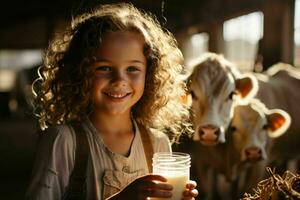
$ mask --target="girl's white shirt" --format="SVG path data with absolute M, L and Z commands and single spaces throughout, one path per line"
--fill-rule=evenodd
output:
M 136 132 L 131 146 L 130 153 L 128 157 L 112 152 L 105 146 L 101 137 L 88 118 L 83 123 L 83 128 L 87 135 L 90 151 L 90 157 L 88 161 L 87 174 L 87 199 L 91 199 L 91 188 L 95 186 L 91 185 L 96 182 L 97 200 L 104 199 L 122 189 L 127 185 L 138 177 L 149 173 L 140 133 L 136 121 L 134 124 Z M 31 181 L 26 195 L 30 199 L 39 199 L 43 200 L 52 199 L 61 199 L 66 190 L 72 170 L 74 166 L 75 156 L 76 139 L 75 132 L 66 125 L 59 125 L 47 129 L 41 139 L 38 146 L 36 160 L 32 175 Z M 153 147 L 154 152 L 171 152 L 171 145 L 169 139 L 165 134 L 148 131 Z

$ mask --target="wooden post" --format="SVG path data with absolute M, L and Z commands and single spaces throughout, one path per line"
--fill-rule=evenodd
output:
M 264 17 L 264 37 L 261 43 L 260 50 L 262 54 L 263 58 L 263 65 L 265 69 L 278 62 L 284 62 L 292 64 L 293 60 L 293 36 L 294 32 L 293 27 L 293 22 L 294 6 L 295 0 L 283 0 L 279 1 L 270 1 L 265 5 L 263 9 Z

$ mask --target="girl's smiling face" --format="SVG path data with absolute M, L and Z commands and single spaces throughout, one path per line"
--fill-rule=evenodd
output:
M 144 40 L 142 36 L 135 32 L 121 31 L 107 33 L 102 39 L 102 42 L 99 49 L 97 50 L 95 56 L 97 61 L 92 64 L 92 68 L 94 71 L 94 75 L 92 85 L 92 96 L 93 112 L 101 112 L 109 114 L 119 114 L 130 113 L 131 109 L 139 100 L 143 94 L 145 85 L 146 69 L 147 63 L 144 54 Z

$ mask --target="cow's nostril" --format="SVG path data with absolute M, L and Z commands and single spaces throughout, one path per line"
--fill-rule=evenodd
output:
M 259 148 L 255 147 L 252 147 L 245 149 L 245 155 L 247 159 L 254 160 L 261 159 L 262 155 L 262 150 Z
M 246 157 L 249 157 L 250 155 L 251 154 L 249 149 L 246 149 L 245 152 Z
M 220 129 L 219 128 L 213 133 L 217 136 L 221 135 L 220 134 Z
M 260 149 L 258 149 L 258 155 L 261 156 L 262 154 L 262 150 Z
M 199 129 L 199 134 L 200 136 L 204 135 L 204 131 L 201 129 Z

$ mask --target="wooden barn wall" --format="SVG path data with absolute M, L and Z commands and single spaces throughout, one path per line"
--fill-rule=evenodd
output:
M 194 11 L 193 13 L 201 13 L 185 20 L 188 23 L 180 25 L 184 28 L 184 32 L 180 35 L 188 35 L 200 32 L 206 32 L 210 35 L 209 46 L 209 51 L 220 53 L 224 53 L 223 26 L 224 21 L 236 17 L 257 11 L 263 12 L 264 16 L 264 36 L 261 42 L 259 52 L 263 57 L 263 65 L 266 69 L 273 64 L 279 62 L 293 63 L 293 56 L 294 26 L 293 28 L 294 20 L 294 10 L 295 0 L 246 0 L 242 1 L 234 0 L 227 0 L 223 1 L 212 1 L 217 3 L 211 3 L 199 9 L 199 12 Z
M 154 0 L 146 0 L 142 2 L 135 0 L 133 3 L 156 14 L 159 20 L 162 21 L 164 16 L 167 20 L 164 25 L 179 38 L 190 34 L 204 31 L 210 34 L 209 50 L 214 52 L 223 53 L 223 22 L 228 19 L 252 12 L 261 10 L 264 14 L 264 37 L 261 44 L 262 44 L 260 51 L 264 58 L 263 63 L 266 67 L 280 61 L 292 63 L 293 59 L 293 26 L 294 6 L 295 0 L 202 0 L 204 1 L 194 0 L 185 1 L 179 0 Z M 3 27 L 0 33 L 0 49 L 17 49 L 38 48 L 45 49 L 49 40 L 57 29 L 57 24 L 64 20 L 69 20 L 66 13 L 71 12 L 67 8 L 63 8 L 54 2 L 52 3 L 47 2 L 47 10 L 43 13 L 36 3 L 25 7 L 32 10 L 24 11 L 14 14 L 10 17 L 4 17 L 4 13 L 0 14 Z M 164 11 L 162 11 L 162 2 L 164 2 Z M 39 8 L 39 12 L 35 11 L 35 7 Z M 31 13 L 29 16 L 23 13 Z M 70 1 L 68 6 L 71 7 Z

